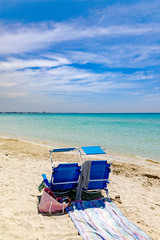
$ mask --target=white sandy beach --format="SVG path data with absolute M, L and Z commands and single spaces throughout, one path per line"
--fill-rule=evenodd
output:
M 0 230 L 0 239 L 5 240 L 23 239 L 32 240 L 73 239 L 82 239 L 68 215 L 54 214 L 51 216 L 44 216 L 38 213 L 37 207 L 39 193 L 37 188 L 42 180 L 41 174 L 46 173 L 50 178 L 51 170 L 49 151 L 49 147 L 17 140 L 11 139 L 0 138 L 0 170 L 1 174 L 0 181 L 1 188 L 0 201 L 1 208 L 0 215 L 0 221 L 1 225 Z M 112 199 L 115 199 L 115 196 L 120 195 L 120 201 L 115 201 L 116 204 L 121 211 L 135 224 L 149 235 L 154 240 L 160 240 L 160 234 L 160 165 L 159 163 L 146 160 L 142 162 L 138 159 L 132 159 L 131 163 L 124 161 L 115 156 L 111 156 L 112 165 L 110 177 L 109 194 Z M 74 162 L 74 155 L 71 154 L 59 155 L 58 161 Z

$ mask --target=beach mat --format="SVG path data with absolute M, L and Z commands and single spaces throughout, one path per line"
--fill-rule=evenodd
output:
M 95 240 L 104 239 L 111 240 L 115 239 L 122 240 L 152 240 L 149 236 L 141 230 L 125 217 L 122 213 L 110 199 L 98 199 L 100 200 L 82 201 L 73 202 L 73 204 L 66 209 L 79 232 L 82 236 L 84 240 L 91 240 L 97 239 Z

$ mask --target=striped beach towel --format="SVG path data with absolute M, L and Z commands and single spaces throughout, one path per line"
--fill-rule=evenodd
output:
M 151 240 L 151 238 L 126 218 L 122 213 L 110 199 L 98 199 L 100 200 L 84 201 L 79 201 L 75 202 L 67 208 L 67 212 L 77 228 L 79 232 L 82 236 L 84 240 L 100 240 L 98 239 L 111 240 L 115 239 L 122 240 Z

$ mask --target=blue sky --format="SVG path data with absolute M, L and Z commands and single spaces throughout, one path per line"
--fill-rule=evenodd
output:
M 160 2 L 156 0 L 151 1 L 115 0 L 36 0 L 0 0 L 0 111 L 35 111 L 58 112 L 160 112 Z

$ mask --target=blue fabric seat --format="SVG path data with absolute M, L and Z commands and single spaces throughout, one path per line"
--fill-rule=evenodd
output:
M 77 186 L 80 173 L 80 171 L 81 167 L 77 165 L 79 164 L 77 163 L 68 163 L 64 164 L 59 164 L 58 167 L 57 167 L 52 170 L 51 185 L 50 187 L 52 191 L 59 190 L 64 190 L 75 189 Z
M 80 171 L 81 167 L 77 164 L 79 163 L 68 163 L 64 164 L 60 164 L 56 167 L 52 169 L 52 172 L 51 181 L 48 181 L 46 174 L 42 174 L 43 179 L 45 183 L 52 191 L 56 191 L 59 190 L 59 191 L 75 189 L 77 187 L 80 174 Z
M 103 189 L 107 189 L 107 185 L 109 182 L 109 174 L 111 170 L 110 169 L 111 164 L 107 163 L 107 161 L 103 160 L 96 160 L 91 162 L 90 177 L 88 186 L 86 190 Z
M 81 166 L 78 165 L 78 163 L 62 163 L 57 166 L 54 166 L 51 153 L 59 153 L 73 151 L 76 149 L 74 148 L 61 148 L 59 149 L 53 149 L 52 151 L 50 150 L 51 159 L 52 169 L 51 181 L 48 180 L 46 176 L 46 174 L 42 174 L 43 179 L 46 185 L 53 191 L 62 191 L 74 189 L 77 187 L 79 178 L 81 171 Z

